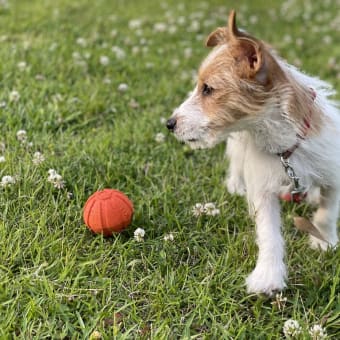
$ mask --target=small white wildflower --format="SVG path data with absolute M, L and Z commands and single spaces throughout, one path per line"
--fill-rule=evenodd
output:
M 9 101 L 12 102 L 16 102 L 20 99 L 20 95 L 18 91 L 14 90 L 10 92 L 9 97 Z
M 136 100 L 132 98 L 129 103 L 130 104 L 128 104 L 130 108 L 135 109 L 139 108 L 139 104 Z
M 134 54 L 135 55 L 139 53 L 140 51 L 140 47 L 138 46 L 133 46 L 131 51 L 133 55 Z
M 198 32 L 200 29 L 200 22 L 196 20 L 193 20 L 187 30 L 189 31 L 187 32 Z
M 284 309 L 287 301 L 287 297 L 283 297 L 282 292 L 279 294 L 278 292 L 275 297 L 275 301 L 272 301 L 271 303 L 272 305 L 276 305 L 280 311 Z
M 17 66 L 20 71 L 23 71 L 27 69 L 27 63 L 24 61 L 22 61 L 18 63 Z
M 196 203 L 194 207 L 192 208 L 192 212 L 195 217 L 198 217 L 205 213 L 204 205 L 200 203 Z
M 154 31 L 160 33 L 165 32 L 167 29 L 167 24 L 162 22 L 158 22 L 160 23 L 156 23 L 153 28 Z
M 154 68 L 155 64 L 151 62 L 146 62 L 145 67 L 148 69 L 150 69 Z
M 115 52 L 115 55 L 117 59 L 121 59 L 125 58 L 126 54 L 126 53 L 123 49 L 118 46 L 113 46 L 111 49 L 114 54 Z
M 323 329 L 321 325 L 316 324 L 310 328 L 309 333 L 311 336 L 313 340 L 320 340 L 325 339 L 327 338 L 327 334 L 324 328 Z
M 301 327 L 297 321 L 293 319 L 289 319 L 285 321 L 283 328 L 283 332 L 286 337 L 294 337 L 301 333 Z
M 203 206 L 204 211 L 207 215 L 211 215 L 212 213 L 216 208 L 215 203 L 209 202 L 207 204 L 206 202 Z
M 72 56 L 74 60 L 81 60 L 82 58 L 80 53 L 76 51 L 72 53 Z
M 161 133 L 157 133 L 155 137 L 155 141 L 158 143 L 163 143 L 165 140 L 165 136 L 164 134 L 160 132 Z
M 168 241 L 173 242 L 174 240 L 174 235 L 171 233 L 164 235 L 164 241 Z
M 103 77 L 103 83 L 108 85 L 112 83 L 112 81 L 109 77 L 105 77 L 104 79 Z
M 16 179 L 12 176 L 8 175 L 6 175 L 2 177 L 1 182 L 2 183 L 0 183 L 2 187 L 7 187 L 16 183 Z
M 55 188 L 60 189 L 64 188 L 65 184 L 65 182 L 60 174 L 57 173 L 56 170 L 52 169 L 49 169 L 48 172 L 49 175 L 47 180 L 54 185 Z
M 322 39 L 323 43 L 328 45 L 332 43 L 333 40 L 331 36 L 327 35 L 325 35 Z
M 38 152 L 35 152 L 33 156 L 33 160 L 32 160 L 35 165 L 38 165 L 44 162 L 45 161 L 45 157 L 44 156 L 41 152 L 37 151 Z
M 127 84 L 123 83 L 120 83 L 122 84 L 119 84 L 118 89 L 119 92 L 126 92 L 128 89 L 129 88 Z
M 0 163 L 4 163 L 6 161 L 4 156 L 0 156 Z
M 102 339 L 102 334 L 98 331 L 94 330 L 96 331 L 93 331 L 90 335 L 89 339 L 92 340 L 98 340 Z
M 86 60 L 90 59 L 91 55 L 91 53 L 89 52 L 85 52 L 83 55 L 85 59 L 88 59 Z
M 192 56 L 192 48 L 188 47 L 184 49 L 184 57 L 188 59 Z
M 253 16 L 250 16 L 249 20 L 251 24 L 256 24 L 258 21 L 258 17 L 255 15 L 251 15 Z
M 7 104 L 5 101 L 1 101 L 0 104 L 0 108 L 5 108 Z
M 141 27 L 143 22 L 142 21 L 141 19 L 133 19 L 129 21 L 128 25 L 131 30 L 133 30 L 137 29 Z
M 175 34 L 177 31 L 177 26 L 173 25 L 172 25 L 168 27 L 168 33 L 171 34 Z
M 86 47 L 87 43 L 87 42 L 84 38 L 80 37 L 78 39 L 77 37 L 76 43 L 82 47 Z
M 22 142 L 20 143 L 25 143 L 27 140 L 27 134 L 26 130 L 19 130 L 18 132 L 17 130 L 16 136 L 18 141 Z
M 37 74 L 35 77 L 36 80 L 39 81 L 44 81 L 45 80 L 45 76 L 41 74 Z
M 106 66 L 110 63 L 110 59 L 106 56 L 102 55 L 104 56 L 100 56 L 100 64 L 104 66 Z
M 141 228 L 137 228 L 134 232 L 134 237 L 137 242 L 142 242 L 144 241 L 145 231 L 145 230 Z

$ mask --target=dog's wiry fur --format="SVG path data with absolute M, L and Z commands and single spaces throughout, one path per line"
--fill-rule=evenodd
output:
M 231 11 L 227 28 L 219 28 L 208 37 L 207 46 L 214 48 L 202 64 L 199 70 L 197 85 L 189 98 L 176 109 L 168 123 L 168 128 L 172 130 L 178 139 L 187 143 L 194 148 L 208 148 L 228 139 L 226 153 L 230 160 L 229 172 L 226 184 L 229 192 L 245 195 L 248 201 L 250 211 L 255 218 L 257 239 L 259 253 L 256 267 L 246 280 L 248 292 L 271 294 L 274 290 L 282 290 L 286 284 L 286 267 L 284 261 L 284 241 L 281 234 L 281 226 L 279 194 L 289 189 L 291 182 L 284 170 L 277 154 L 286 150 L 297 143 L 297 136 L 304 128 L 304 122 L 308 119 L 310 126 L 304 139 L 290 157 L 290 161 L 303 184 L 309 193 L 319 192 L 319 205 L 313 217 L 313 223 L 326 242 L 311 236 L 311 245 L 315 248 L 327 249 L 337 244 L 337 221 L 339 210 L 340 186 L 340 119 L 338 106 L 328 98 L 333 92 L 330 86 L 319 79 L 307 76 L 283 61 L 263 42 L 238 29 L 236 25 L 234 11 Z

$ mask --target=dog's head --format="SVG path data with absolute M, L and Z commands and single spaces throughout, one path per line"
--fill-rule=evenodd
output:
M 273 72 L 277 78 L 280 72 L 279 68 L 266 45 L 259 40 L 238 29 L 236 25 L 235 12 L 231 11 L 227 27 L 218 28 L 207 37 L 206 46 L 214 48 L 200 66 L 197 84 L 192 93 L 174 112 L 167 122 L 168 129 L 173 132 L 178 139 L 189 144 L 193 148 L 211 147 L 225 139 L 228 133 L 245 127 L 253 117 L 263 111 L 273 86 Z

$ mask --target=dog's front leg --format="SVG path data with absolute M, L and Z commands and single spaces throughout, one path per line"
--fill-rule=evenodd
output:
M 244 195 L 246 190 L 245 189 L 243 169 L 244 169 L 244 161 L 245 149 L 247 141 L 246 137 L 246 132 L 236 132 L 231 134 L 227 141 L 226 154 L 229 160 L 229 168 L 228 175 L 225 182 L 229 193 L 234 194 Z
M 284 241 L 281 233 L 280 206 L 277 194 L 270 194 L 260 191 L 252 197 L 249 203 L 254 210 L 256 225 L 257 242 L 259 250 L 258 258 L 256 266 L 252 273 L 248 277 L 246 281 L 248 293 L 264 293 L 271 296 L 274 291 L 281 290 L 285 287 L 286 269 L 284 262 Z

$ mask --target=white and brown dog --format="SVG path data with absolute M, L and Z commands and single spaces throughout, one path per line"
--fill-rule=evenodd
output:
M 230 160 L 229 174 L 226 182 L 229 192 L 245 195 L 248 201 L 250 211 L 255 219 L 259 253 L 256 267 L 246 280 L 248 292 L 272 294 L 275 290 L 282 290 L 286 285 L 286 267 L 284 261 L 284 242 L 281 232 L 280 207 L 279 197 L 290 198 L 295 201 L 300 201 L 307 193 L 318 192 L 318 208 L 312 218 L 316 237 L 311 234 L 311 245 L 316 248 L 326 249 L 337 245 L 337 224 L 340 196 L 340 118 L 338 106 L 327 98 L 334 93 L 327 83 L 306 75 L 280 59 L 270 47 L 262 41 L 237 28 L 235 20 L 235 12 L 231 11 L 227 27 L 219 28 L 209 35 L 205 45 L 214 48 L 199 68 L 197 85 L 192 93 L 175 111 L 167 122 L 167 126 L 179 140 L 188 144 L 193 148 L 210 148 L 220 142 L 228 141 L 226 153 Z

